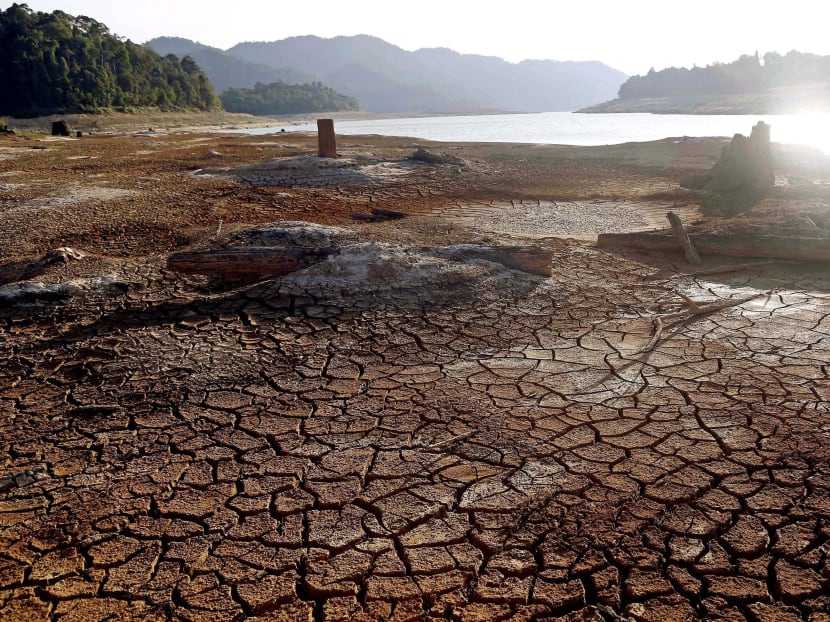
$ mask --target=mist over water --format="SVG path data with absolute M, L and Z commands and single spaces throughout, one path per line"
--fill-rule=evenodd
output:
M 404 136 L 445 142 L 502 142 L 583 145 L 598 145 L 648 141 L 671 137 L 731 137 L 737 133 L 749 135 L 753 126 L 761 119 L 772 126 L 772 141 L 782 143 L 808 145 L 830 154 L 830 113 L 807 113 L 788 115 L 661 115 L 641 113 L 619 114 L 580 114 L 565 112 L 548 113 L 458 116 L 383 119 L 367 121 L 336 121 L 335 128 L 339 135 L 376 134 L 390 136 Z M 260 134 L 285 131 L 316 131 L 316 122 L 296 125 L 277 125 L 273 127 L 244 130 L 247 134 Z

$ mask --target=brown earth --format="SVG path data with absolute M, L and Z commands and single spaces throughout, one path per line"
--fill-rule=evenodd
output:
M 4 620 L 694 620 L 828 620 L 830 507 L 830 303 L 827 266 L 768 264 L 721 275 L 695 275 L 679 254 L 604 252 L 590 241 L 599 229 L 652 228 L 670 208 L 704 228 L 775 227 L 827 212 L 828 162 L 815 154 L 779 149 L 780 187 L 749 215 L 735 221 L 703 221 L 679 181 L 712 165 L 723 142 L 689 140 L 600 148 L 517 145 L 453 145 L 377 137 L 341 138 L 342 161 L 323 169 L 313 162 L 314 137 L 293 134 L 259 137 L 206 134 L 158 135 L 150 133 L 62 140 L 0 139 L 0 448 L 0 617 Z M 342 226 L 352 239 L 398 249 L 469 242 L 542 244 L 554 254 L 554 277 L 541 278 L 482 263 L 404 288 L 402 265 L 373 264 L 367 281 L 345 291 L 325 288 L 327 272 L 244 284 L 175 275 L 163 268 L 170 251 L 212 243 L 252 226 L 284 220 Z M 411 217 L 391 223 L 353 224 L 349 214 L 372 206 L 406 211 Z M 418 144 L 460 158 L 461 164 L 427 165 L 406 161 Z M 687 314 L 678 291 L 698 302 L 735 298 L 736 305 L 700 315 Z M 48 264 L 39 259 L 58 246 L 81 250 L 85 258 Z M 657 316 L 666 320 L 660 339 L 653 339 Z M 707 268 L 730 261 L 706 257 Z

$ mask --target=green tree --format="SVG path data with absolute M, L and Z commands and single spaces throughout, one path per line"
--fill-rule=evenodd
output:
M 0 113 L 15 116 L 33 116 L 56 113 L 93 112 L 108 108 L 124 109 L 131 107 L 156 106 L 166 109 L 212 110 L 221 108 L 221 104 L 205 75 L 190 57 L 180 60 L 175 55 L 162 58 L 156 53 L 112 35 L 104 24 L 85 16 L 73 16 L 60 11 L 45 13 L 32 11 L 26 4 L 15 4 L 0 13 L 0 108 Z
M 241 112 L 260 115 L 293 114 L 301 113 L 358 110 L 359 106 L 357 100 L 342 94 L 324 85 L 320 81 L 304 84 L 290 84 L 281 81 L 269 84 L 256 83 L 253 89 L 231 88 L 222 93 L 221 100 L 225 109 L 231 112 Z

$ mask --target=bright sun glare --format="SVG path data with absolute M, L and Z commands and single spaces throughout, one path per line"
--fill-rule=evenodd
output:
M 808 145 L 817 148 L 830 156 L 830 113 L 822 112 L 806 112 L 798 114 L 782 115 L 772 120 L 772 140 L 779 143 Z

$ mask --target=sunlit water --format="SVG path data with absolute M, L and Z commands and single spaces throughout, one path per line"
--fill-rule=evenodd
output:
M 563 112 L 528 114 L 457 116 L 382 119 L 367 121 L 336 121 L 336 132 L 341 135 L 375 134 L 389 136 L 404 136 L 445 142 L 502 142 L 583 145 L 599 145 L 646 141 L 670 137 L 730 137 L 736 133 L 749 134 L 753 125 L 762 120 L 771 125 L 773 142 L 808 145 L 830 154 L 830 113 L 809 113 L 790 115 L 680 115 L 628 114 L 580 114 Z M 281 131 L 316 131 L 316 122 L 243 130 L 251 134 L 266 134 Z

